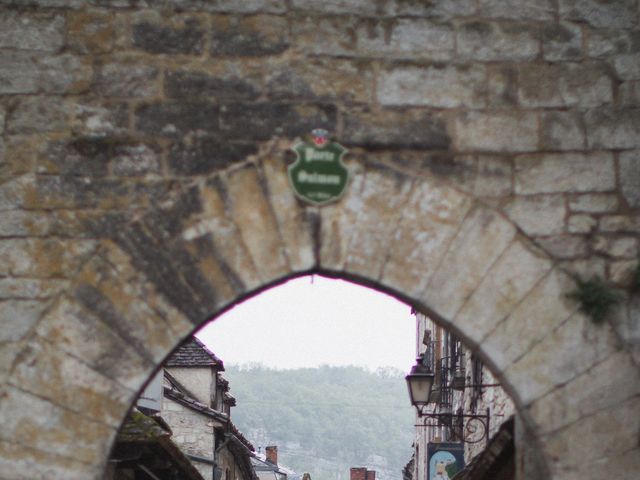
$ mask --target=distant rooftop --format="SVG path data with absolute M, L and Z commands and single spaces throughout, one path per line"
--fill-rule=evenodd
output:
M 178 347 L 178 349 L 165 361 L 165 366 L 170 367 L 212 367 L 222 371 L 224 370 L 223 361 L 212 352 L 199 340 L 195 337 L 190 337 Z

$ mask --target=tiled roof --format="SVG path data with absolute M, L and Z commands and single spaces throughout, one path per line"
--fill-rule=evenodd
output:
M 233 422 L 230 422 L 230 429 L 232 434 L 236 436 L 245 447 L 252 452 L 256 452 L 254 447 L 238 429 Z
M 200 341 L 195 337 L 191 337 L 181 344 L 171 356 L 165 361 L 165 366 L 170 367 L 212 367 L 223 372 L 224 368 L 223 362 Z

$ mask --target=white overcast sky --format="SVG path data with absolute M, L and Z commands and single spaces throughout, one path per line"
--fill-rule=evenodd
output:
M 407 372 L 415 361 L 415 319 L 409 306 L 385 294 L 344 281 L 317 276 L 297 278 L 253 297 L 220 316 L 197 333 L 198 337 L 227 364 L 242 364 L 257 362 L 276 368 L 297 368 L 324 365 L 357 365 L 372 369 L 391 366 Z

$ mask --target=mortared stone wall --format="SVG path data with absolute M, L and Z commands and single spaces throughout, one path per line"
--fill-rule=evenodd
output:
M 640 8 L 637 0 L 350 0 L 0 0 L 0 477 L 4 479 L 100 479 L 116 431 L 144 383 L 178 343 L 207 320 L 250 295 L 297 275 L 313 272 L 349 279 L 398 296 L 453 330 L 485 360 L 513 398 L 530 431 L 522 448 L 543 462 L 551 479 L 634 478 L 640 468 L 640 299 L 631 287 L 638 264 L 640 225 Z M 316 127 L 327 128 L 349 151 L 345 158 L 353 177 L 341 201 L 321 208 L 303 205 L 290 190 L 285 172 L 294 142 Z M 575 288 L 573 274 L 601 277 L 624 293 L 623 301 L 602 326 L 593 324 L 566 295 Z

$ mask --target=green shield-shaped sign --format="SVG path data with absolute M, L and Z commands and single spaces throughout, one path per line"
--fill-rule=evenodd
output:
M 294 146 L 293 150 L 297 155 L 296 162 L 289 166 L 288 171 L 289 180 L 296 195 L 304 200 L 316 205 L 322 205 L 337 200 L 342 196 L 348 182 L 348 171 L 342 162 L 342 157 L 348 151 L 338 143 L 333 142 L 322 145 L 306 142 L 301 142 Z

